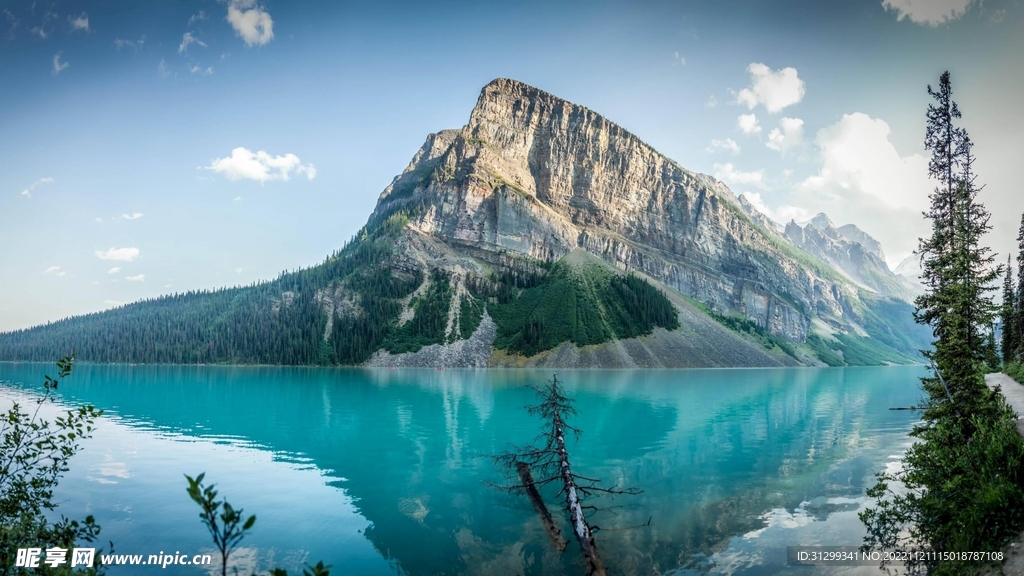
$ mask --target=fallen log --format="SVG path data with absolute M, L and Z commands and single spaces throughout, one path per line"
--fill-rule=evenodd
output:
M 562 552 L 567 548 L 567 542 L 563 537 L 559 528 L 554 522 L 551 514 L 536 488 L 529 466 L 524 462 L 518 461 L 515 465 L 524 491 L 528 497 L 539 516 L 544 527 L 557 551 Z

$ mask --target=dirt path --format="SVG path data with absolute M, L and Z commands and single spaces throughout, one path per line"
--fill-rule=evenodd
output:
M 1024 386 L 1018 383 L 1006 375 L 1001 373 L 985 375 L 986 384 L 991 388 L 1000 386 L 1003 394 L 1010 406 L 1016 411 L 1018 416 L 1017 425 L 1018 430 L 1024 437 Z M 1024 576 L 1024 532 L 1017 540 L 1008 544 L 1004 551 L 1006 558 L 1002 568 L 1002 574 L 1006 576 Z

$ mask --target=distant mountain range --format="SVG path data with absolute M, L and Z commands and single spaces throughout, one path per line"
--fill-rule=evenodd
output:
M 823 213 L 802 226 L 792 222 L 781 228 L 715 178 L 689 171 L 597 113 L 517 81 L 499 78 L 484 87 L 465 127 L 431 134 L 404 171 L 385 188 L 363 230 L 322 264 L 251 287 L 174 295 L 0 335 L 0 360 L 50 360 L 73 347 L 85 361 L 118 362 L 329 364 L 385 366 L 493 366 L 626 367 L 834 365 L 918 362 L 931 334 L 913 322 L 910 303 L 918 288 L 904 276 L 888 270 L 880 244 L 853 224 L 836 228 Z

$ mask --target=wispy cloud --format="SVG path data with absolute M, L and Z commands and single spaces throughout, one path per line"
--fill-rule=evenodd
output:
M 111 248 L 106 251 L 96 251 L 95 254 L 100 260 L 110 260 L 131 262 L 140 255 L 139 249 L 133 247 L 129 248 Z
M 62 52 L 56 53 L 53 58 L 53 75 L 58 75 L 62 71 L 70 66 L 70 64 L 66 62 L 62 62 L 61 59 Z
M 190 69 L 190 72 L 193 74 L 206 75 L 204 76 L 212 75 L 214 71 L 212 67 L 203 68 L 194 64 Z
M 313 164 L 302 164 L 299 158 L 295 155 L 290 153 L 285 155 L 273 156 L 264 151 L 254 152 L 243 147 L 239 147 L 232 150 L 231 156 L 214 160 L 211 164 L 203 168 L 224 174 L 229 180 L 236 180 L 247 179 L 262 182 L 273 180 L 288 181 L 291 173 L 304 174 L 310 181 L 316 177 L 316 170 Z
M 117 273 L 120 272 L 121 268 L 119 267 L 114 267 L 108 270 L 108 274 L 112 275 Z
M 730 138 L 725 138 L 724 140 L 712 139 L 710 145 L 705 149 L 709 152 L 714 152 L 720 150 L 730 151 L 734 154 L 738 154 L 741 150 L 739 145 L 735 141 Z
M 209 19 L 204 10 L 199 10 L 198 13 L 191 16 L 188 22 L 188 26 L 192 26 L 195 22 L 204 21 Z
M 52 275 L 60 277 L 66 276 L 66 271 L 62 270 L 60 266 L 51 266 L 44 270 L 43 274 L 48 275 Z
M 707 101 L 705 105 L 706 107 L 713 108 L 717 107 L 718 103 L 718 102 L 717 98 L 713 95 L 711 95 Z
M 120 218 L 126 220 L 135 220 L 143 217 L 145 215 L 142 213 L 137 212 L 130 214 L 122 214 Z
M 26 188 L 21 191 L 20 195 L 30 198 L 32 197 L 32 194 L 35 189 L 42 185 L 52 183 L 54 182 L 53 178 L 49 177 L 43 177 L 34 182 Z
M 675 52 L 674 55 L 674 60 L 678 63 L 684 66 L 687 64 L 686 60 L 683 56 L 678 53 L 680 52 Z
M 266 45 L 273 37 L 273 22 L 269 13 L 262 7 L 257 5 L 256 0 L 229 0 L 227 18 L 237 35 L 243 39 L 247 46 Z
M 138 275 L 126 277 L 125 280 L 135 282 L 141 282 L 145 280 L 145 278 L 144 274 L 138 274 Z
M 145 42 L 145 36 L 143 35 L 136 41 L 119 39 L 115 39 L 114 43 L 118 50 L 125 48 L 131 49 L 137 51 L 142 48 Z
M 184 32 L 183 37 L 178 49 L 179 54 L 183 54 L 192 43 L 196 44 L 206 49 L 207 44 L 202 41 L 194 36 L 191 32 Z
M 158 73 L 161 79 L 165 79 L 172 75 L 172 72 L 168 68 L 164 59 L 161 59 L 158 65 Z
M 745 172 L 738 170 L 730 163 L 724 164 L 713 164 L 715 178 L 730 184 L 734 184 L 763 186 L 763 171 Z
M 742 89 L 737 95 L 737 103 L 745 105 L 752 110 L 758 105 L 763 105 L 769 113 L 776 113 L 789 106 L 801 101 L 805 93 L 805 82 L 798 77 L 798 73 L 795 68 L 789 67 L 774 71 L 762 63 L 752 63 L 747 67 L 751 78 L 751 85 L 747 88 Z

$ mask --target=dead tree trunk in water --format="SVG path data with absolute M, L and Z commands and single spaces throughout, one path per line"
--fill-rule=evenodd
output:
M 567 509 L 570 515 L 570 520 L 582 554 L 587 564 L 587 574 L 593 576 L 606 576 L 606 570 L 598 552 L 592 529 L 586 519 L 580 499 L 580 491 L 576 483 L 576 479 L 571 470 L 568 453 L 565 445 L 564 434 L 566 426 L 562 418 L 559 403 L 552 403 L 551 419 L 558 459 L 560 472 Z M 554 378 L 549 393 L 554 394 L 558 393 L 557 386 L 557 378 Z
M 587 576 L 605 576 L 607 572 L 597 548 L 594 532 L 587 519 L 584 510 L 594 508 L 583 504 L 583 498 L 597 492 L 609 494 L 636 494 L 641 491 L 635 488 L 621 489 L 610 489 L 599 486 L 599 480 L 583 477 L 573 472 L 565 439 L 566 433 L 571 432 L 578 438 L 580 431 L 567 422 L 567 418 L 576 414 L 572 404 L 573 400 L 563 394 L 556 376 L 545 387 L 533 387 L 542 400 L 538 405 L 528 407 L 529 413 L 543 417 L 545 424 L 533 446 L 519 447 L 495 458 L 496 463 L 503 466 L 510 477 L 513 470 L 519 476 L 520 484 L 498 487 L 513 493 L 526 492 L 544 520 L 546 510 L 537 488 L 556 481 L 562 486 L 557 495 L 564 497 L 565 506 L 574 534 L 587 567 Z M 541 479 L 533 482 L 531 470 L 539 474 Z M 559 550 L 564 550 L 564 544 Z
M 516 462 L 516 469 L 524 490 L 541 519 L 543 525 L 556 549 L 560 552 L 564 551 L 567 545 L 566 541 L 562 536 L 561 531 L 554 522 L 551 514 L 539 493 L 534 482 L 530 468 L 525 462 Z

